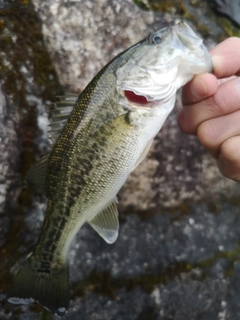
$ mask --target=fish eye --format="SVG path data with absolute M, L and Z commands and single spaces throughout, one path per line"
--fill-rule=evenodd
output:
M 148 38 L 148 42 L 151 44 L 160 44 L 162 40 L 162 38 L 158 35 L 154 34 L 150 34 Z
M 154 44 L 158 44 L 161 43 L 162 39 L 161 37 L 156 35 L 155 37 L 154 35 L 153 42 Z

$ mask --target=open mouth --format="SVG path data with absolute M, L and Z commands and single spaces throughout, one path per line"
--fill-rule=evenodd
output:
M 149 103 L 149 102 L 145 96 L 143 95 L 138 95 L 134 92 L 129 90 L 124 90 L 125 97 L 129 100 L 127 101 L 129 101 L 133 103 L 138 103 L 136 104 L 145 105 Z

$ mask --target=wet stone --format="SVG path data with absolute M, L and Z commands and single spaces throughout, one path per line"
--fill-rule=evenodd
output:
M 114 244 L 108 245 L 87 225 L 82 227 L 72 244 L 68 255 L 70 264 L 71 300 L 69 312 L 61 319 L 122 320 L 205 319 L 239 319 L 240 279 L 239 275 L 240 239 L 239 185 L 221 176 L 214 162 L 200 145 L 195 137 L 189 137 L 179 131 L 176 118 L 181 105 L 179 93 L 175 108 L 155 140 L 147 158 L 131 175 L 119 194 L 120 236 Z M 47 200 L 43 195 L 21 187 L 22 181 L 31 164 L 49 148 L 46 131 L 49 120 L 49 104 L 58 95 L 70 91 L 79 93 L 99 70 L 113 57 L 154 30 L 176 23 L 183 16 L 197 26 L 197 31 L 202 33 L 209 48 L 227 35 L 213 17 L 207 1 L 161 1 L 162 8 L 155 6 L 161 2 L 149 1 L 148 10 L 141 10 L 141 1 L 120 0 L 78 1 L 25 1 L 13 2 L 0 1 L 0 75 L 1 79 L 0 96 L 0 255 L 0 320 L 58 319 L 37 305 L 14 307 L 5 302 L 6 293 L 15 273 L 37 241 L 44 215 Z
M 240 1 L 238 0 L 215 0 L 215 1 L 217 5 L 217 10 L 223 14 L 229 16 L 230 18 L 231 19 L 240 26 Z

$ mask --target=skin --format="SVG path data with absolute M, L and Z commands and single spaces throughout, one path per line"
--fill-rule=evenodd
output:
M 183 109 L 179 112 L 178 119 L 178 123 L 182 131 L 188 134 L 197 136 L 200 142 L 209 152 L 216 161 L 220 172 L 226 177 L 239 182 L 240 180 L 240 38 L 232 37 L 227 39 L 218 45 L 210 52 L 213 62 L 213 74 L 203 74 L 195 76 L 190 82 L 183 87 L 182 96 Z

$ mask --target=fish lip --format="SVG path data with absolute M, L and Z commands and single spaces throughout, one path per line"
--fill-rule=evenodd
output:
M 172 32 L 176 34 L 179 40 L 182 44 L 183 46 L 191 49 L 191 51 L 193 50 L 200 49 L 201 54 L 198 55 L 199 61 L 201 61 L 208 64 L 208 70 L 205 72 L 212 72 L 213 70 L 213 65 L 211 57 L 208 52 L 204 45 L 203 40 L 203 39 L 198 37 L 198 36 L 188 24 L 184 21 L 181 21 L 175 25 L 172 26 Z
M 130 70 L 126 69 L 127 76 L 125 80 L 122 73 L 120 73 L 120 79 L 117 73 L 117 89 L 126 105 L 131 104 L 128 108 L 137 107 L 148 109 L 159 105 L 168 101 L 175 90 L 175 76 L 182 71 L 187 80 L 187 72 L 184 68 L 185 63 L 187 63 L 187 70 L 193 66 L 195 71 L 193 73 L 195 74 L 212 71 L 212 62 L 208 51 L 203 44 L 203 40 L 199 37 L 185 21 L 181 21 L 177 24 L 167 28 L 167 32 L 171 34 L 166 38 L 169 43 L 171 50 L 177 48 L 176 54 L 171 54 L 163 59 L 155 60 L 149 60 L 147 66 L 142 61 L 142 54 L 138 60 L 138 65 L 136 61 L 128 66 L 135 67 L 141 76 L 145 73 L 149 73 L 152 82 L 151 89 L 149 91 L 146 87 L 142 87 L 143 83 L 140 76 L 140 83 L 128 79 Z M 145 97 L 148 102 L 145 106 L 143 104 L 133 103 L 126 98 L 124 92 L 126 90 L 133 91 L 134 93 Z M 160 87 L 160 91 L 152 87 L 152 85 L 156 85 Z M 183 60 L 183 63 L 179 63 L 178 59 Z M 170 89 L 164 89 L 164 86 L 168 86 Z M 160 75 L 156 81 L 156 78 L 158 73 Z M 154 47 L 158 48 L 158 44 Z M 183 69 L 181 70 L 181 65 Z
M 193 49 L 199 47 L 203 44 L 203 40 L 196 35 L 196 34 L 190 26 L 184 21 L 181 21 L 175 25 L 172 26 L 172 32 L 176 34 L 183 45 L 187 46 L 185 47 L 190 47 Z
M 180 21 L 180 22 L 172 26 L 171 27 L 172 31 L 178 34 L 178 33 L 187 35 L 191 35 L 194 38 L 200 39 L 199 38 L 195 33 L 191 27 L 184 21 Z

